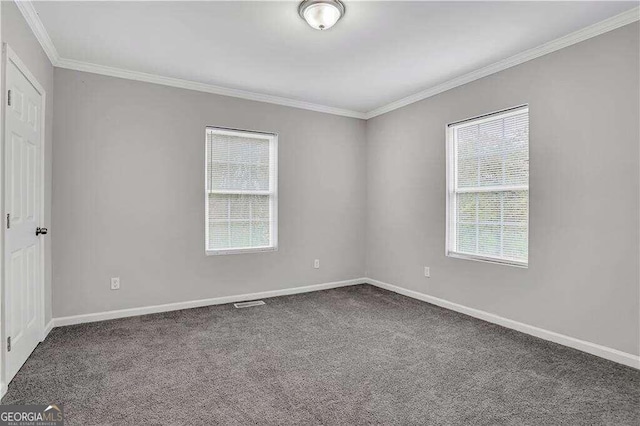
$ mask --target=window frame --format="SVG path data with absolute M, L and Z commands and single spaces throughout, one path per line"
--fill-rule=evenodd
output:
M 446 178 L 446 220 L 445 253 L 447 257 L 524 268 L 528 268 L 529 259 L 525 262 L 509 259 L 459 252 L 453 250 L 456 239 L 456 219 L 451 216 L 456 214 L 456 194 L 460 192 L 470 192 L 475 193 L 480 191 L 465 190 L 456 192 L 456 183 L 457 175 L 456 171 L 457 157 L 455 150 L 455 129 L 461 125 L 471 122 L 478 124 L 492 120 L 499 116 L 503 118 L 519 114 L 525 111 L 529 114 L 529 104 L 524 104 L 474 117 L 449 123 L 445 126 Z M 490 192 L 497 189 L 504 191 L 525 189 L 523 185 L 501 185 L 490 187 L 482 187 L 483 191 Z M 527 202 L 527 241 L 529 241 L 529 220 L 530 206 Z M 530 197 L 530 180 L 528 175 L 528 182 L 526 187 L 528 199 Z M 530 140 L 530 132 L 529 134 L 528 147 Z
M 204 224 L 205 222 L 205 254 L 209 256 L 271 252 L 278 250 L 278 133 L 247 130 L 215 126 L 205 126 L 204 187 L 205 213 Z M 269 182 L 270 188 L 266 191 L 208 190 L 207 180 L 209 176 L 209 165 L 207 161 L 209 153 L 208 133 L 211 131 L 221 135 L 234 136 L 248 138 L 265 139 L 269 140 L 269 158 L 270 176 L 274 177 Z M 209 237 L 209 195 L 213 193 L 226 194 L 250 194 L 269 195 L 270 203 L 270 244 L 266 246 L 218 249 L 208 249 Z

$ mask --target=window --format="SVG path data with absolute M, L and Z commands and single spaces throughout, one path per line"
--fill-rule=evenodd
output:
M 528 107 L 524 106 L 448 125 L 447 133 L 447 256 L 488 261 L 527 267 L 528 261 L 528 233 L 529 169 L 528 155 L 529 129 Z
M 207 127 L 206 132 L 206 153 L 205 248 L 207 254 L 225 254 L 275 250 L 277 246 L 277 135 L 273 134 Z

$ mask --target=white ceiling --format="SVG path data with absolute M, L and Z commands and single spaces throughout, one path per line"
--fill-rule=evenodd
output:
M 69 59 L 282 97 L 359 112 L 367 112 L 402 98 L 555 39 L 635 7 L 637 2 L 367 2 L 346 0 L 346 16 L 332 29 L 322 32 L 311 29 L 297 14 L 298 2 L 94 2 L 35 2 L 34 6 L 60 57 Z

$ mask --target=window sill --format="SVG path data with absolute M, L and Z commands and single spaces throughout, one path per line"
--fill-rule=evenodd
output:
M 448 258 L 449 257 L 466 260 L 478 261 L 481 262 L 515 267 L 520 268 L 528 269 L 528 263 L 509 260 L 493 258 L 475 255 L 462 253 L 453 252 L 449 252 L 446 254 Z
M 245 254 L 254 253 L 271 252 L 279 250 L 277 247 L 256 247 L 254 248 L 227 249 L 219 250 L 205 250 L 205 254 L 208 256 L 214 256 L 236 254 Z

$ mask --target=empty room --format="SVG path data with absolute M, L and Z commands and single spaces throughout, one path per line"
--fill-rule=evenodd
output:
M 0 162 L 0 426 L 125 425 L 640 425 L 640 6 L 638 1 L 34 1 L 4 0 L 0 2 L 1 67 Z

